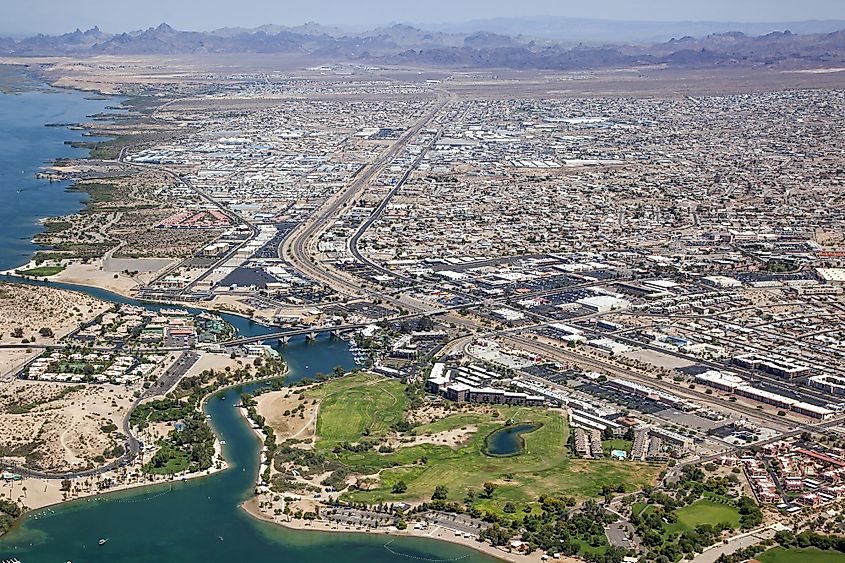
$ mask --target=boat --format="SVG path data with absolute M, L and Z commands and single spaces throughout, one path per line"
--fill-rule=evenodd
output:
M 223 537 L 222 536 L 218 536 L 219 541 L 223 542 L 221 541 L 223 541 Z
M 218 398 L 221 400 L 225 400 L 226 398 L 226 396 L 224 395 L 222 395 Z
M 106 538 L 101 538 L 98 542 L 99 545 L 103 545 L 109 540 Z
M 186 309 L 168 308 L 163 308 L 158 311 L 163 316 L 181 316 L 185 317 L 190 315 Z

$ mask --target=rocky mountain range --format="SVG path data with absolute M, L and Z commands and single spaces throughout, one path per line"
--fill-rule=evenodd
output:
M 702 37 L 719 32 L 736 31 L 755 36 L 764 35 L 774 31 L 790 30 L 794 33 L 805 34 L 829 33 L 845 28 L 845 20 L 814 20 L 770 22 L 692 21 L 674 21 L 622 20 L 561 16 L 492 18 L 458 22 L 420 25 L 423 29 L 450 33 L 471 33 L 479 29 L 505 35 L 520 35 L 574 44 L 581 42 L 596 44 L 609 42 L 649 44 L 667 41 L 673 37 L 691 36 Z
M 227 28 L 206 32 L 177 30 L 164 23 L 154 28 L 117 34 L 106 33 L 96 27 L 55 36 L 39 35 L 23 39 L 0 38 L 0 55 L 20 56 L 172 55 L 230 53 L 282 53 L 308 55 L 316 60 L 351 61 L 373 64 L 398 64 L 455 67 L 571 70 L 643 65 L 665 65 L 681 67 L 746 66 L 773 65 L 786 68 L 812 68 L 845 65 L 845 30 L 826 33 L 797 34 L 786 31 L 754 36 L 739 32 L 716 33 L 700 37 L 687 36 L 650 44 L 576 44 L 482 31 L 467 33 L 429 31 L 406 25 L 398 25 L 355 33 L 311 23 L 296 27 L 264 26 L 255 29 Z

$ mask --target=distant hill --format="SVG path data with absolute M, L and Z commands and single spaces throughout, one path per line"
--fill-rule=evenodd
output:
M 162 55 L 231 53 L 292 53 L 308 55 L 316 60 L 365 62 L 369 64 L 401 64 L 452 67 L 573 70 L 645 65 L 666 65 L 678 67 L 773 66 L 785 68 L 808 68 L 845 66 L 845 30 L 802 34 L 787 30 L 756 35 L 735 31 L 708 34 L 700 37 L 687 35 L 645 44 L 616 41 L 601 43 L 579 43 L 534 39 L 525 35 L 510 35 L 492 31 L 452 32 L 429 30 L 401 24 L 355 33 L 311 23 L 293 27 L 268 25 L 253 29 L 227 28 L 206 32 L 177 30 L 163 22 L 157 27 L 115 34 L 106 33 L 96 27 L 85 31 L 78 30 L 57 36 L 39 35 L 22 39 L 0 38 L 0 54 L 16 56 L 68 55 L 72 56 L 157 54 Z
M 688 36 L 699 37 L 730 31 L 738 31 L 748 35 L 764 35 L 774 31 L 788 30 L 798 34 L 811 34 L 828 33 L 845 28 L 845 20 L 815 20 L 761 23 L 755 22 L 639 21 L 565 17 L 544 17 L 540 18 L 500 18 L 476 20 L 458 23 L 430 24 L 418 26 L 424 29 L 448 33 L 466 34 L 481 31 L 513 36 L 517 35 L 568 43 L 654 43 L 667 41 L 672 38 Z

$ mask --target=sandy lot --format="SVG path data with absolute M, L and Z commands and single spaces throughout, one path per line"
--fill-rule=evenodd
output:
M 319 410 L 319 402 L 313 405 L 311 400 L 299 401 L 298 396 L 298 391 L 283 390 L 263 394 L 257 398 L 257 411 L 273 429 L 277 437 L 277 443 L 289 438 L 295 438 L 301 440 L 309 440 L 314 437 L 317 417 Z M 298 413 L 287 416 L 283 415 L 285 411 L 297 409 L 301 404 L 305 405 L 303 418 L 300 418 Z
M 171 264 L 173 260 L 165 258 L 161 259 L 153 258 L 112 258 L 103 259 L 103 270 L 113 273 L 127 270 L 131 272 L 136 271 L 140 273 L 158 272 Z
M 1 283 L 0 288 L 0 344 L 19 344 L 25 338 L 36 343 L 52 343 L 77 327 L 81 322 L 92 318 L 109 308 L 110 304 L 83 294 L 54 288 L 17 284 Z M 24 350 L 13 351 L 0 348 L 0 375 L 5 375 L 39 353 L 39 349 L 28 353 Z M 47 328 L 53 331 L 54 337 L 42 337 L 39 333 L 40 328 Z M 13 333 L 17 329 L 22 329 L 22 337 L 14 337 Z
M 652 350 L 641 349 L 621 354 L 626 357 L 635 359 L 661 368 L 672 369 L 677 369 L 691 366 L 695 363 L 673 356 Z
M 34 381 L 15 380 L 0 388 L 0 447 L 6 459 L 37 469 L 56 471 L 86 468 L 89 464 L 102 465 L 96 458 L 125 439 L 120 432 L 123 419 L 132 404 L 132 391 L 120 386 L 108 385 L 76 385 Z M 25 459 L 28 446 L 31 451 L 29 460 Z
M 186 372 L 185 376 L 193 376 L 197 375 L 203 371 L 208 369 L 212 369 L 216 372 L 224 371 L 228 367 L 234 370 L 244 366 L 244 358 L 233 359 L 227 354 L 221 354 L 217 353 L 203 352 L 195 364 Z
M 457 449 L 462 445 L 468 442 L 478 430 L 477 425 L 467 425 L 466 427 L 425 435 L 416 436 L 412 439 L 405 438 L 399 439 L 395 437 L 388 437 L 386 444 L 393 448 L 404 447 L 408 447 L 425 444 L 445 445 L 453 449 Z
M 88 264 L 74 263 L 69 264 L 66 269 L 50 278 L 55 281 L 98 287 L 124 295 L 130 295 L 133 288 L 138 285 L 139 280 L 122 273 L 105 271 L 101 265 L 101 259 Z

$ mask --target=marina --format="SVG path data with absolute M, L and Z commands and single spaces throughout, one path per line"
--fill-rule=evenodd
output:
M 293 560 L 371 562 L 395 561 L 395 555 L 385 549 L 383 537 L 367 534 L 331 533 L 289 530 L 274 524 L 256 520 L 239 507 L 250 496 L 258 469 L 258 442 L 236 409 L 219 397 L 255 391 L 264 383 L 254 383 L 216 394 L 204 407 L 219 438 L 225 438 L 224 455 L 231 465 L 229 470 L 208 477 L 74 501 L 31 513 L 24 517 L 23 523 L 0 540 L 0 556 L 39 561 L 148 561 L 152 551 L 167 554 L 168 560 L 193 562 L 248 560 L 271 560 L 277 557 Z M 304 338 L 291 341 L 283 352 L 290 369 L 289 382 L 294 382 L 339 364 L 348 369 L 356 367 L 344 341 L 320 336 L 316 342 L 306 342 Z M 488 557 L 465 548 L 432 540 L 401 537 L 391 545 L 392 549 L 413 557 L 438 560 L 462 557 L 471 562 L 493 561 Z M 107 542 L 96 545 L 85 539 L 98 534 Z M 221 536 L 235 541 L 221 541 Z
M 230 468 L 213 476 L 74 500 L 28 513 L 18 525 L 0 539 L 0 563 L 17 563 L 37 561 L 146 562 L 155 557 L 170 561 L 206 562 L 289 560 L 375 562 L 395 561 L 395 555 L 384 548 L 384 538 L 368 534 L 326 533 L 288 530 L 272 523 L 257 520 L 240 508 L 251 495 L 258 471 L 258 442 L 236 409 L 219 398 L 254 391 L 264 383 L 255 383 L 220 392 L 203 407 L 219 439 L 226 439 L 222 450 Z M 288 364 L 288 383 L 330 371 L 338 365 L 350 370 L 357 365 L 347 343 L 326 334 L 309 341 L 304 336 L 293 338 L 285 345 L 276 344 Z M 4 268 L 12 267 L 26 260 L 35 248 L 21 242 L 21 236 L 28 240 L 43 210 L 43 201 L 29 200 L 25 210 L 17 202 L 14 213 L 26 218 L 26 225 L 3 218 L 0 235 Z M 460 546 L 418 538 L 399 538 L 391 547 L 411 557 L 439 560 L 465 556 L 471 562 L 492 561 L 487 557 Z M 29 168 L 22 173 L 19 167 L 0 169 L 0 190 L 4 198 L 15 192 L 21 178 L 33 178 L 43 159 L 55 158 L 62 153 L 49 152 L 49 143 L 34 142 Z M 114 302 L 136 305 L 158 310 L 173 310 L 173 307 L 129 299 L 102 289 L 66 284 L 50 284 Z M 272 333 L 274 329 L 240 316 L 225 313 L 220 316 L 234 326 L 240 336 L 255 336 Z M 80 93 L 68 96 L 76 105 L 58 113 L 80 120 L 96 102 L 84 100 Z M 0 95 L 0 123 L 4 128 L 14 110 L 7 95 Z M 39 126 L 32 128 L 32 135 L 70 135 L 66 130 Z M 50 213 L 68 213 L 78 204 L 78 194 L 72 194 L 70 201 Z M 41 181 L 51 191 L 47 198 L 63 192 L 60 184 Z M 47 98 L 70 104 L 65 97 Z M 32 122 L 40 118 L 30 115 L 27 119 Z M 5 276 L 3 281 L 20 281 Z M 26 99 L 12 100 L 25 105 Z M 46 115 L 39 123 L 48 122 Z

